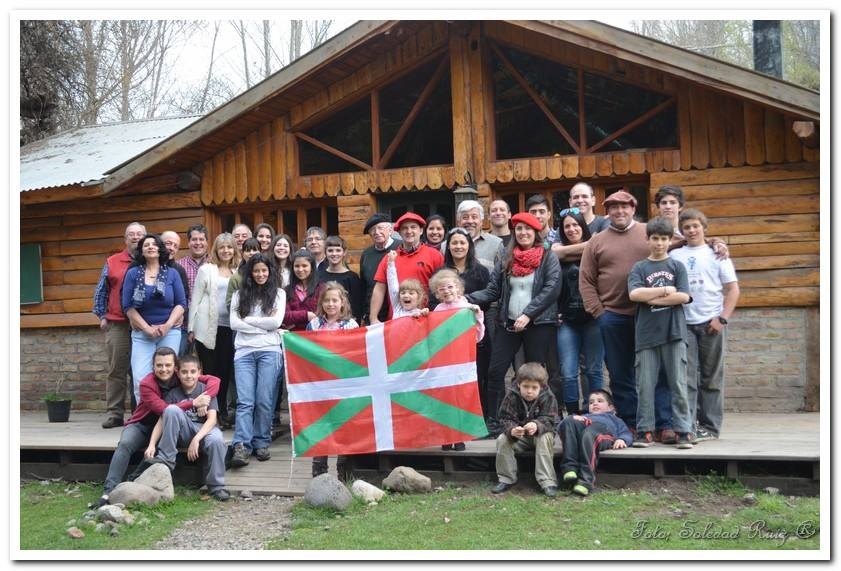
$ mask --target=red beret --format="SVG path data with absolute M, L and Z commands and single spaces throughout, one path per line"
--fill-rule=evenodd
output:
M 397 219 L 394 225 L 394 230 L 398 232 L 400 227 L 403 222 L 413 221 L 418 223 L 423 228 L 426 224 L 425 219 L 421 216 L 415 213 L 411 212 L 407 212 Z
M 529 226 L 538 232 L 542 229 L 542 225 L 536 217 L 531 214 L 527 212 L 522 212 L 512 216 L 509 223 L 512 229 L 516 226 L 517 223 L 523 223 Z

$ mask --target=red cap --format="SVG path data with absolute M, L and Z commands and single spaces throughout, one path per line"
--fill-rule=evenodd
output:
M 403 222 L 412 221 L 417 222 L 421 227 L 425 227 L 426 223 L 425 219 L 421 216 L 415 213 L 411 212 L 407 212 L 397 219 L 394 225 L 394 230 L 399 232 L 399 228 Z
M 522 212 L 512 216 L 509 223 L 512 230 L 516 225 L 518 223 L 523 223 L 529 226 L 535 230 L 535 232 L 539 232 L 542 228 L 542 226 L 538 219 L 533 215 L 527 212 Z

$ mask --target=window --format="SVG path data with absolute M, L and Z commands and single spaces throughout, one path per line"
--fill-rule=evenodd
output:
M 20 304 L 37 304 L 43 302 L 43 287 L 40 244 L 34 244 L 28 243 L 20 245 Z
M 395 222 L 399 217 L 409 211 L 417 213 L 425 219 L 434 214 L 438 214 L 444 217 L 450 229 L 454 224 L 454 201 L 453 196 L 450 192 L 430 191 L 423 192 L 403 193 L 396 195 L 379 195 L 378 210 L 389 214 Z

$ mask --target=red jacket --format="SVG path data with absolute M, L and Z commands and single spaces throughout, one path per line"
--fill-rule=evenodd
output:
M 106 313 L 104 317 L 110 321 L 126 321 L 127 319 L 121 307 L 121 294 L 125 275 L 133 260 L 126 249 L 122 251 L 107 258 L 106 262 L 108 270 L 107 278 L 109 289 Z
M 163 399 L 163 388 L 169 389 L 170 387 L 161 385 L 154 373 L 150 373 L 140 382 L 140 394 L 141 402 L 126 423 L 126 425 L 141 421 L 150 414 L 160 417 L 169 404 Z M 220 378 L 210 375 L 201 375 L 198 381 L 206 385 L 206 393 L 212 398 L 218 395 L 220 384 Z M 193 400 L 183 400 L 175 405 L 184 410 L 190 410 L 193 406 Z M 174 382 L 178 382 L 174 376 Z

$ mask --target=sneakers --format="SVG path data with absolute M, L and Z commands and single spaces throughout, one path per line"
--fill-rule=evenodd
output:
M 254 455 L 256 456 L 257 460 L 262 462 L 270 459 L 271 455 L 268 448 L 258 448 L 254 450 Z
M 464 442 L 458 442 L 453 445 L 453 449 L 456 451 L 465 451 L 466 447 Z
M 441 450 L 444 451 L 454 450 L 453 449 L 453 445 L 451 444 L 445 444 L 441 446 Z
M 632 447 L 639 448 L 646 448 L 651 446 L 654 442 L 653 436 L 651 432 L 638 432 L 633 442 Z
M 558 492 L 558 488 L 555 486 L 549 485 L 551 486 L 546 486 L 543 490 L 544 495 L 548 497 L 556 497 Z
M 238 443 L 234 445 L 234 451 L 231 460 L 231 467 L 240 467 L 248 465 L 250 461 L 250 453 L 243 443 Z
M 88 504 L 88 508 L 93 509 L 97 509 L 105 505 L 109 504 L 109 494 L 104 494 L 94 502 Z
M 661 430 L 657 431 L 655 441 L 665 444 L 675 444 L 677 441 L 677 437 L 675 431 L 671 428 L 666 428 Z
M 718 435 L 714 434 L 705 428 L 696 425 L 695 436 L 695 443 L 705 441 L 714 440 L 718 439 Z
M 498 482 L 491 490 L 491 493 L 496 494 L 500 494 L 505 492 L 512 488 L 516 484 L 511 484 L 502 482 Z
M 218 501 L 223 502 L 230 500 L 231 495 L 225 488 L 221 488 L 209 493 L 210 497 L 211 497 Z
M 588 496 L 590 492 L 588 488 L 581 484 L 576 484 L 572 489 L 573 493 L 584 497 Z
M 103 421 L 101 425 L 103 429 L 107 429 L 124 426 L 124 422 L 123 417 L 110 416 L 104 421 Z
M 572 486 L 577 482 L 578 478 L 576 471 L 568 471 L 562 475 L 562 479 L 563 483 L 568 486 Z
M 694 447 L 694 439 L 691 433 L 678 433 L 677 436 L 677 449 L 690 449 Z

